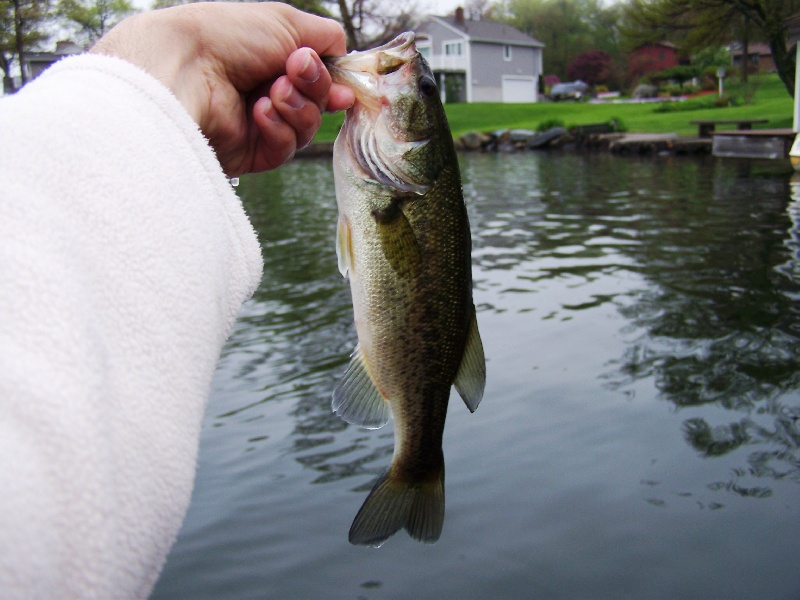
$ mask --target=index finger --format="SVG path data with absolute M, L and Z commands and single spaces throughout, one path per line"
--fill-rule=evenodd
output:
M 300 11 L 288 5 L 281 4 L 284 10 L 288 9 L 289 16 L 285 24 L 288 30 L 294 29 L 296 47 L 309 47 L 315 50 L 319 56 L 340 56 L 346 54 L 346 41 L 343 28 L 339 23 L 331 19 Z
M 223 48 L 224 58 L 230 68 L 229 77 L 239 89 L 251 89 L 256 85 L 275 78 L 285 73 L 285 64 L 292 52 L 301 47 L 309 47 L 321 56 L 338 56 L 346 53 L 346 43 L 343 29 L 336 21 L 301 11 L 283 3 L 270 2 L 266 3 L 241 4 L 242 19 L 247 22 L 245 26 L 249 32 L 246 36 L 240 36 L 236 41 L 247 40 L 246 47 Z M 239 54 L 241 51 L 241 60 L 232 60 L 230 53 Z

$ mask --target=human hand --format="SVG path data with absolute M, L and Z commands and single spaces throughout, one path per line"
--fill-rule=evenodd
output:
M 344 54 L 346 50 L 343 31 L 335 21 L 304 13 L 285 4 L 269 3 L 199 3 L 143 13 L 124 20 L 96 43 L 90 52 L 120 57 L 143 68 L 171 89 L 197 123 L 213 147 L 224 170 L 230 176 L 276 168 L 293 157 L 295 150 L 309 144 L 321 122 L 321 112 L 343 110 L 354 102 L 353 92 L 345 86 L 333 83 L 319 56 Z

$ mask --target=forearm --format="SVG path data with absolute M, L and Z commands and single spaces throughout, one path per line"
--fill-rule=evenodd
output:
M 194 69 L 203 59 L 203 49 L 198 47 L 201 34 L 199 29 L 205 25 L 199 20 L 190 17 L 199 10 L 197 6 L 187 6 L 177 11 L 166 9 L 156 12 L 149 11 L 132 16 L 121 22 L 91 48 L 89 53 L 120 58 L 144 70 L 170 90 L 185 108 L 189 115 L 202 129 L 207 119 L 209 87 L 215 83 L 204 78 L 210 69 L 204 68 Z
M 257 240 L 214 155 L 188 115 L 168 91 L 142 73 L 103 58 L 82 57 L 57 66 L 15 97 L 0 102 L 0 174 L 5 185 L 0 201 L 0 371 L 0 489 L 0 588 L 11 595 L 73 596 L 122 597 L 147 595 L 179 527 L 191 494 L 200 424 L 217 357 L 241 304 L 259 283 L 261 262 Z

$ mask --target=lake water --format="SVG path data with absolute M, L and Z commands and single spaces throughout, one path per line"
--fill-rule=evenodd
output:
M 389 465 L 393 446 L 392 426 L 371 432 L 345 424 L 330 411 L 330 395 L 355 343 L 349 287 L 337 271 L 334 245 L 336 212 L 330 160 L 299 160 L 277 172 L 244 178 L 238 188 L 261 239 L 266 264 L 262 286 L 245 307 L 220 361 L 204 426 L 195 492 L 185 524 L 155 591 L 154 598 L 398 599 L 577 598 L 800 598 L 800 184 L 795 191 L 785 164 L 753 164 L 683 157 L 637 159 L 591 154 L 462 155 L 461 166 L 473 233 L 474 294 L 487 361 L 487 389 L 478 411 L 471 415 L 456 394 L 452 395 L 444 437 L 447 503 L 444 529 L 438 544 L 420 545 L 401 531 L 378 549 L 351 546 L 346 539 L 350 524 L 376 477 Z

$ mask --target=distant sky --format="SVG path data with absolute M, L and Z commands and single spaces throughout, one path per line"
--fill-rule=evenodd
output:
M 433 14 L 441 16 L 445 16 L 453 13 L 456 7 L 461 6 L 463 7 L 465 3 L 464 0 L 421 0 L 420 7 L 428 14 Z

